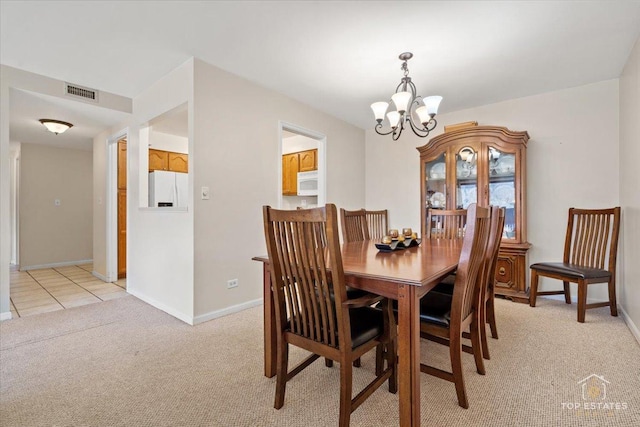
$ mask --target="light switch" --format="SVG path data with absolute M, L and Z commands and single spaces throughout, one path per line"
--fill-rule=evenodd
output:
M 209 200 L 209 187 L 203 187 L 205 186 L 201 187 L 201 199 L 204 200 Z
M 54 205 L 56 206 L 60 206 L 61 204 L 61 200 L 59 199 L 55 199 L 54 201 Z

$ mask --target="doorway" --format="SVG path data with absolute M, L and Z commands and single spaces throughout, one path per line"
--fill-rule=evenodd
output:
M 301 209 L 322 206 L 326 203 L 326 135 L 289 123 L 280 121 L 279 126 L 279 139 L 278 162 L 279 166 L 278 205 L 280 209 Z M 312 186 L 298 189 L 298 184 L 304 175 L 305 180 L 310 179 L 316 181 Z

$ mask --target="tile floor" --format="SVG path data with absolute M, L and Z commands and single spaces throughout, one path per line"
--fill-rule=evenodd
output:
M 121 297 L 126 295 L 126 279 L 121 279 L 113 283 L 104 282 L 91 274 L 92 264 L 78 265 L 26 271 L 10 271 L 10 289 L 11 311 L 13 318 L 21 317 L 64 309 Z

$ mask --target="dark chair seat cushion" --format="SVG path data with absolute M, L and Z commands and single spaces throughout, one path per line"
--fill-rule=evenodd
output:
M 606 280 L 611 276 L 610 272 L 606 270 L 586 267 L 568 263 L 545 262 L 541 263 L 532 264 L 530 268 L 544 273 L 545 272 L 562 275 L 577 279 L 597 279 L 601 278 Z
M 420 322 L 435 324 L 440 326 L 449 327 L 450 323 L 450 315 L 452 299 L 452 294 L 437 292 L 433 290 L 420 299 Z M 396 300 L 392 300 L 394 313 L 397 315 L 398 308 L 398 304 Z M 380 302 L 375 308 L 380 309 L 383 307 Z
M 420 301 L 420 321 L 445 327 L 449 327 L 451 318 L 450 316 L 451 312 L 452 295 L 438 292 L 430 291 Z
M 354 349 L 377 337 L 382 335 L 384 331 L 383 312 L 379 310 L 370 307 L 354 308 L 350 310 L 351 337 L 352 339 L 352 349 Z

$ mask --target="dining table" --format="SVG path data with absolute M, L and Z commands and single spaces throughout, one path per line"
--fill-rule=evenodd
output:
M 346 282 L 349 286 L 397 300 L 398 304 L 398 367 L 399 419 L 400 426 L 420 426 L 420 333 L 419 306 L 420 298 L 435 287 L 441 280 L 456 269 L 462 246 L 462 239 L 422 239 L 418 246 L 387 252 L 379 251 L 374 242 L 369 240 L 341 244 L 341 252 Z M 264 375 L 270 378 L 276 374 L 276 342 L 275 309 L 271 286 L 270 265 L 268 256 L 257 256 L 252 259 L 263 263 Z

